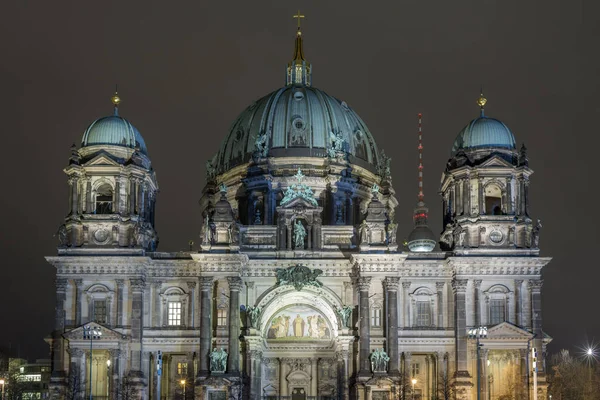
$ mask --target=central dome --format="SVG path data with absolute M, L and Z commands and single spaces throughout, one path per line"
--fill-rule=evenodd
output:
M 238 165 L 249 161 L 256 149 L 255 141 L 262 135 L 266 135 L 267 157 L 300 156 L 325 157 L 331 144 L 333 135 L 341 135 L 344 141 L 343 149 L 348 156 L 350 163 L 359 165 L 371 170 L 375 170 L 378 160 L 378 151 L 374 140 L 366 125 L 361 119 L 346 103 L 335 98 L 316 88 L 303 85 L 289 85 L 271 93 L 256 101 L 244 110 L 234 122 L 213 163 L 219 173 L 226 171 Z

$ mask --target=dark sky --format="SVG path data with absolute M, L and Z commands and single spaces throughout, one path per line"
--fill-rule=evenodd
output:
M 456 134 L 479 112 L 475 102 L 483 83 L 488 100 L 487 115 L 503 120 L 513 131 L 519 144 L 527 143 L 531 166 L 535 171 L 531 181 L 532 216 L 543 220 L 542 255 L 555 257 L 544 273 L 543 312 L 544 330 L 555 338 L 550 351 L 600 340 L 600 319 L 597 312 L 599 267 L 597 259 L 598 223 L 597 159 L 598 155 L 600 6 L 597 1 L 520 0 L 418 0 L 377 2 L 357 1 L 123 1 L 4 1 L 0 10 L 0 113 L 2 120 L 0 170 L 3 186 L 0 202 L 1 237 L 0 346 L 19 348 L 23 357 L 45 357 L 49 351 L 42 338 L 51 331 L 54 312 L 54 270 L 42 257 L 56 254 L 54 235 L 67 210 L 67 184 L 62 169 L 67 165 L 70 144 L 78 143 L 89 122 L 113 112 L 109 100 L 116 82 L 123 100 L 120 112 L 141 130 L 161 186 L 156 210 L 161 251 L 185 250 L 188 240 L 197 238 L 200 227 L 199 199 L 205 180 L 204 161 L 213 156 L 236 116 L 252 101 L 284 85 L 285 64 L 292 57 L 295 23 L 292 17 L 299 5 L 304 18 L 305 55 L 313 65 L 313 85 L 348 103 L 366 122 L 380 147 L 392 157 L 393 183 L 400 203 L 396 215 L 401 240 L 412 228 L 411 212 L 416 200 L 416 113 L 424 114 L 425 176 L 426 200 L 431 209 L 430 224 L 436 233 L 441 230 L 439 180 Z

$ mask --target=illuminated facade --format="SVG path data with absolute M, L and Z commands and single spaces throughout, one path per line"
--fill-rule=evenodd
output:
M 131 390 L 140 398 L 251 399 L 412 399 L 454 398 L 475 399 L 478 385 L 484 400 L 509 395 L 524 399 L 532 389 L 529 353 L 534 347 L 541 357 L 550 339 L 541 330 L 541 270 L 551 259 L 539 257 L 539 224 L 529 218 L 528 184 L 531 173 L 525 149 L 517 152 L 513 135 L 503 123 L 484 115 L 485 98 L 480 98 L 481 115 L 466 126 L 456 139 L 441 185 L 445 227 L 440 238 L 441 251 L 434 249 L 437 241 L 427 224 L 427 211 L 421 189 L 414 217 L 415 226 L 404 250 L 396 244 L 397 221 L 403 225 L 407 218 L 394 215 L 397 204 L 390 174 L 390 159 L 378 148 L 369 129 L 349 105 L 311 86 L 311 66 L 304 58 L 301 32 L 298 28 L 294 57 L 286 69 L 286 86 L 258 100 L 241 113 L 216 155 L 206 165 L 207 181 L 200 203 L 203 213 L 199 251 L 158 253 L 153 208 L 158 186 L 143 139 L 134 126 L 118 115 L 119 98 L 114 96 L 115 114 L 92 123 L 65 170 L 71 184 L 70 211 L 59 231 L 59 254 L 47 259 L 57 270 L 57 312 L 52 344 L 53 362 L 52 395 L 80 389 L 79 393 L 116 398 Z M 91 341 L 84 327 L 99 326 L 103 335 Z M 469 329 L 485 325 L 486 337 L 470 338 Z M 544 365 L 539 362 L 539 393 L 545 394 Z M 419 123 L 419 152 L 423 148 Z M 94 373 L 89 381 L 90 359 Z

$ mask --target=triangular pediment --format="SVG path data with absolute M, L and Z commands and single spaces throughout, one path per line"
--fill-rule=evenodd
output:
M 502 158 L 498 156 L 493 156 L 487 160 L 481 164 L 480 164 L 479 168 L 490 168 L 497 167 L 514 168 L 514 166 L 510 163 Z
M 487 333 L 487 339 L 498 339 L 521 340 L 530 340 L 534 335 L 530 332 L 526 330 L 508 322 L 503 322 L 499 324 L 492 327 L 488 328 Z
M 100 341 L 104 342 L 115 341 L 120 341 L 129 339 L 126 335 L 97 323 L 92 324 L 85 324 L 68 331 L 63 334 L 64 338 L 70 341 L 82 341 L 89 342 L 89 339 L 84 339 L 84 329 L 89 325 L 100 327 L 101 333 L 102 333 Z
M 299 196 L 294 198 L 293 199 L 283 206 L 280 207 L 290 209 L 301 207 L 313 209 L 317 208 L 314 204 L 303 198 Z
M 100 153 L 95 157 L 87 162 L 83 165 L 84 167 L 97 166 L 119 166 L 121 165 L 106 153 Z

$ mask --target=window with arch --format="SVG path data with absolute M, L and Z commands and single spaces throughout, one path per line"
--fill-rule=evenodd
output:
M 111 185 L 107 183 L 103 183 L 96 189 L 95 204 L 95 214 L 109 214 L 113 212 L 113 189 Z
M 381 323 L 382 317 L 382 311 L 381 307 L 375 307 L 371 309 L 371 326 L 374 327 L 381 327 L 382 325 L 382 321 Z
M 502 206 L 502 190 L 499 185 L 493 183 L 486 185 L 484 189 L 485 203 L 484 201 L 485 213 L 487 215 L 503 215 Z
M 163 307 L 162 318 L 162 325 L 169 327 L 186 327 L 187 304 L 189 295 L 179 287 L 169 287 L 160 296 L 162 300 Z
M 413 293 L 409 295 L 411 298 L 411 317 L 412 323 L 415 328 L 427 329 L 435 326 L 435 319 L 434 319 L 436 303 L 436 296 L 433 291 L 426 287 L 421 287 L 416 289 Z
M 94 322 L 105 325 L 110 325 L 110 318 L 111 316 L 110 311 L 112 302 L 113 292 L 105 284 L 93 284 L 85 291 L 88 303 L 88 319 L 90 322 Z
M 506 286 L 502 285 L 494 285 L 484 292 L 487 301 L 488 325 L 495 325 L 504 322 L 508 320 L 508 303 L 510 292 Z

